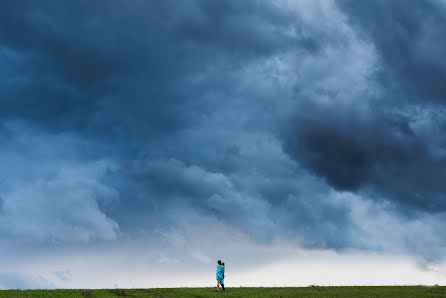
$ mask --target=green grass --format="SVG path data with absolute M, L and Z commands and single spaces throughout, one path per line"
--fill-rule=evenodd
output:
M 360 286 L 338 287 L 320 287 L 315 285 L 308 287 L 278 287 L 272 288 L 254 287 L 250 288 L 246 287 L 228 288 L 225 293 L 217 292 L 215 288 L 170 288 L 148 289 L 68 289 L 46 290 L 4 290 L 0 291 L 0 297 L 343 297 L 439 297 L 446 297 L 446 287 L 442 286 Z

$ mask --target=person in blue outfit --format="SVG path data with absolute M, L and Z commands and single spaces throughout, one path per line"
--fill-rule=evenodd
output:
M 224 263 L 221 262 L 221 260 L 218 260 L 217 264 L 218 263 L 216 271 L 217 287 L 217 291 L 219 291 L 219 286 L 221 285 L 223 293 L 225 291 L 224 282 L 224 272 L 225 270 Z

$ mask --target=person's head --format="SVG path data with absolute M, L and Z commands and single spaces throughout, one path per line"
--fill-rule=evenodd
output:
M 223 262 L 220 264 L 223 266 L 225 266 L 225 263 Z
M 220 265 L 222 265 L 221 259 L 220 261 L 219 259 L 217 263 Z

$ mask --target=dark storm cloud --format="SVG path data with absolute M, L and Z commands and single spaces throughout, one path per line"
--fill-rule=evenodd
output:
M 180 228 L 187 219 L 206 230 L 204 218 L 211 218 L 223 226 L 230 226 L 258 241 L 269 241 L 277 237 L 296 237 L 304 246 L 335 248 L 355 247 L 368 248 L 381 245 L 380 232 L 368 231 L 372 242 L 359 236 L 364 224 L 373 221 L 378 215 L 357 216 L 365 209 L 382 210 L 367 204 L 363 198 L 341 191 L 376 190 L 387 200 L 403 202 L 424 210 L 443 210 L 441 181 L 430 177 L 441 177 L 443 131 L 437 128 L 433 134 L 425 132 L 443 121 L 443 114 L 431 107 L 418 105 L 434 80 L 426 79 L 424 84 L 406 72 L 433 56 L 417 54 L 409 66 L 384 55 L 391 44 L 376 40 L 374 33 L 347 17 L 330 2 L 304 1 L 296 3 L 261 1 L 193 1 L 131 2 L 79 1 L 71 3 L 38 3 L 18 1 L 0 4 L 0 160 L 4 166 L 0 170 L 1 234 L 43 243 L 82 242 L 144 236 L 151 237 L 164 227 Z M 427 30 L 418 20 L 420 16 L 402 12 L 418 37 L 420 51 L 424 48 L 423 30 L 431 31 L 433 40 L 438 31 Z M 404 96 L 410 93 L 409 85 L 417 90 L 409 106 L 404 105 Z M 429 24 L 442 24 L 439 11 Z M 398 82 L 399 90 L 386 82 L 389 77 Z M 356 15 L 347 3 L 339 7 Z M 410 242 L 403 235 L 398 245 L 403 246 Z M 433 121 L 428 112 L 437 115 Z M 401 224 L 396 218 L 392 226 Z
M 446 65 L 442 56 L 446 48 L 446 43 L 442 37 L 446 24 L 446 16 L 444 4 L 440 1 L 365 1 L 359 2 L 342 0 L 338 2 L 340 7 L 347 15 L 352 24 L 361 30 L 366 38 L 373 42 L 380 54 L 383 64 L 382 76 L 383 82 L 389 90 L 389 95 L 415 99 L 423 101 L 437 100 L 444 103 L 446 96 L 446 88 L 444 82 L 446 75 Z
M 104 136 L 125 134 L 129 138 L 149 137 L 152 130 L 171 131 L 190 125 L 202 113 L 206 113 L 212 103 L 204 103 L 199 99 L 210 88 L 221 86 L 223 92 L 230 80 L 227 68 L 240 68 L 240 63 L 278 50 L 286 46 L 287 37 L 279 30 L 292 21 L 291 17 L 277 10 L 271 5 L 222 1 L 217 4 L 206 1 L 181 4 L 176 2 L 150 3 L 136 1 L 130 4 L 122 2 L 112 6 L 100 1 L 94 3 L 80 2 L 71 5 L 49 4 L 36 5 L 29 2 L 2 4 L 0 38 L 5 64 L 2 88 L 4 94 L 2 116 L 21 117 L 49 126 L 53 129 L 79 129 Z M 188 102 L 194 102 L 196 110 L 188 108 Z M 207 75 L 205 81 L 199 78 Z
M 371 88 L 350 98 L 350 105 L 342 104 L 345 95 L 339 94 L 336 86 L 326 87 L 331 101 L 329 105 L 303 100 L 298 112 L 293 116 L 286 134 L 286 149 L 295 159 L 339 190 L 370 191 L 378 197 L 388 199 L 414 209 L 432 212 L 444 212 L 446 208 L 445 186 L 442 178 L 445 174 L 445 118 L 444 109 L 446 68 L 441 55 L 446 46 L 441 36 L 446 28 L 446 12 L 440 1 L 338 1 L 339 6 L 355 29 L 360 39 L 372 44 L 376 48 L 378 65 L 368 84 L 377 86 L 378 92 L 369 92 Z
M 244 189 L 254 181 L 238 182 L 243 173 L 274 166 L 275 160 L 258 161 L 269 154 L 251 148 L 250 141 L 258 142 L 257 137 L 247 141 L 246 122 L 250 122 L 252 132 L 263 135 L 257 127 L 265 127 L 256 117 L 265 113 L 256 105 L 259 95 L 238 91 L 242 73 L 251 66 L 286 50 L 295 49 L 300 53 L 310 53 L 320 48 L 319 42 L 303 30 L 301 17 L 269 2 L 207 1 L 150 3 L 137 1 L 131 3 L 79 2 L 68 5 L 49 3 L 39 5 L 25 1 L 12 4 L 2 3 L 0 36 L 2 92 L 0 115 L 6 123 L 3 158 L 15 171 L 15 176 L 3 171 L 6 208 L 9 213 L 4 218 L 5 222 L 16 216 L 16 229 L 9 230 L 15 237 L 30 232 L 26 224 L 27 212 L 19 217 L 13 210 L 37 208 L 40 212 L 33 223 L 42 239 L 67 240 L 113 239 L 118 234 L 116 222 L 124 232 L 166 223 L 165 212 L 174 205 L 192 205 L 202 211 L 236 223 L 246 230 L 256 230 L 256 226 L 270 226 L 266 234 L 274 231 L 268 215 L 269 204 L 287 197 L 283 189 L 278 197 L 273 189 L 260 193 Z M 74 216 L 68 208 L 87 208 L 88 212 Z M 61 217 L 60 226 L 45 227 L 51 219 Z M 59 195 L 65 198 L 58 206 L 49 203 Z M 71 234 L 66 232 L 71 225 L 80 229 Z M 37 198 L 34 202 L 27 196 L 34 192 Z M 251 214 L 258 214 L 260 221 L 253 218 Z M 258 156 L 251 157 L 246 148 Z M 71 206 L 78 199 L 78 206 Z M 57 157 L 49 157 L 57 151 Z M 28 172 L 20 168 L 31 168 Z
M 339 189 L 356 191 L 362 188 L 371 188 L 378 191 L 382 195 L 389 196 L 396 201 L 419 209 L 437 212 L 445 211 L 446 205 L 445 190 L 442 178 L 446 173 L 444 155 L 435 156 L 429 147 L 437 144 L 428 144 L 433 141 L 416 134 L 410 126 L 416 120 L 397 114 L 388 114 L 378 109 L 372 109 L 371 114 L 364 115 L 353 109 L 344 109 L 334 105 L 329 107 L 307 106 L 304 114 L 297 114 L 293 124 L 297 127 L 288 138 L 287 150 L 307 167 L 319 175 L 327 179 L 330 184 Z M 433 125 L 444 126 L 444 120 Z M 422 127 L 423 131 L 431 127 Z

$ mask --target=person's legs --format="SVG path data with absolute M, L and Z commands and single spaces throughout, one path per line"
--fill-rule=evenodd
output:
M 225 292 L 225 288 L 223 283 L 222 285 L 221 283 L 222 291 Z
M 219 291 L 219 283 L 217 279 L 217 291 Z

